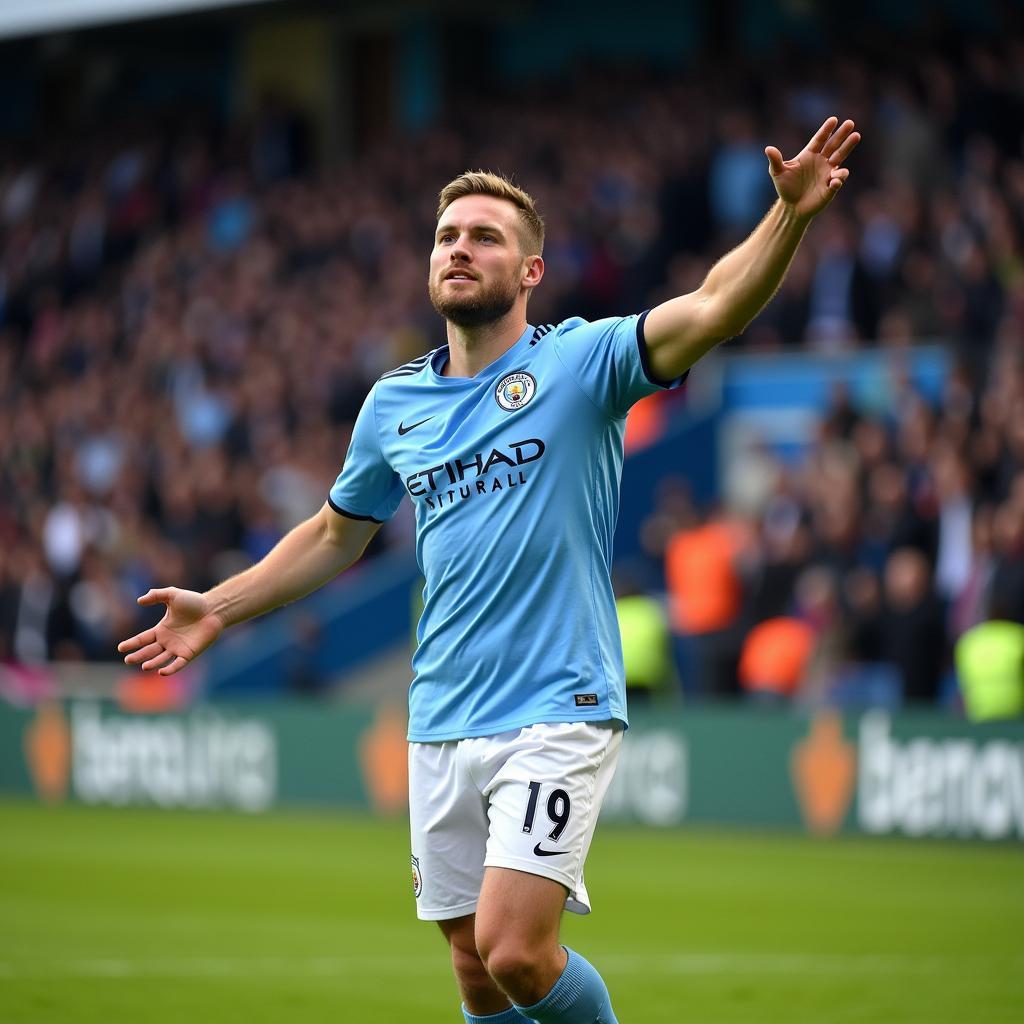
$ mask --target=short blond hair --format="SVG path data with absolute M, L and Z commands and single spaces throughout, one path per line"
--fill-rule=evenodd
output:
M 534 200 L 528 193 L 503 176 L 492 172 L 480 170 L 465 172 L 447 184 L 440 192 L 437 213 L 438 221 L 445 211 L 455 200 L 472 195 L 484 195 L 508 201 L 518 209 L 521 228 L 520 241 L 525 255 L 542 254 L 544 242 L 544 223 L 536 209 Z

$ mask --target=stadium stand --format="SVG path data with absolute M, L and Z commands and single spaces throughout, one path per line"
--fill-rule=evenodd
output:
M 375 377 L 441 341 L 423 286 L 435 188 L 469 165 L 516 171 L 548 217 L 547 278 L 530 311 L 536 322 L 635 311 L 695 286 L 712 259 L 750 228 L 771 197 L 760 144 L 769 138 L 787 152 L 832 110 L 848 111 L 867 129 L 848 196 L 811 233 L 778 297 L 730 349 L 827 353 L 876 344 L 896 353 L 925 337 L 950 345 L 957 364 L 936 407 L 907 388 L 884 414 L 837 394 L 805 461 L 772 464 L 772 494 L 746 526 L 755 541 L 743 556 L 741 629 L 729 632 L 734 660 L 749 629 L 776 616 L 796 614 L 846 667 L 897 666 L 899 695 L 930 701 L 948 700 L 952 645 L 998 602 L 1006 619 L 1024 620 L 1024 92 L 1022 43 L 1011 36 L 1000 43 L 916 47 L 897 66 L 887 56 L 839 59 L 827 78 L 792 56 L 681 72 L 583 69 L 555 95 L 536 82 L 522 94 L 459 101 L 416 142 L 384 138 L 341 166 L 314 164 L 302 111 L 273 103 L 251 124 L 226 125 L 190 109 L 82 128 L 77 138 L 17 140 L 0 161 L 0 660 L 111 659 L 116 640 L 138 628 L 134 596 L 158 581 L 202 588 L 264 554 L 284 530 L 319 506 L 343 458 L 351 419 Z M 410 522 L 400 517 L 376 542 L 379 549 L 410 544 Z M 809 574 L 833 599 L 805 605 Z M 907 653 L 932 651 L 932 663 Z

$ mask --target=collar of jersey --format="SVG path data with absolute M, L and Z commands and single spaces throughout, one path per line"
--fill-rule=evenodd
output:
M 476 385 L 483 381 L 490 381 L 497 375 L 510 369 L 521 359 L 535 331 L 535 326 L 528 324 L 526 329 L 519 339 L 504 353 L 496 360 L 482 369 L 474 377 L 452 377 L 442 376 L 438 371 L 447 363 L 450 347 L 446 344 L 435 350 L 430 360 L 430 370 L 434 383 L 446 386 L 457 386 Z

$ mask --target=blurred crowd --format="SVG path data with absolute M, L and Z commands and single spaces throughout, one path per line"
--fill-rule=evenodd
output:
M 661 683 L 672 668 L 685 691 L 697 697 L 749 694 L 761 699 L 899 707 L 905 702 L 956 705 L 974 682 L 978 660 L 967 649 L 974 643 L 1004 682 L 1014 715 L 1024 713 L 1024 367 L 1017 353 L 1005 353 L 982 392 L 972 391 L 963 372 L 951 373 L 937 409 L 908 390 L 886 415 L 858 410 L 844 387 L 838 386 L 807 456 L 791 463 L 769 458 L 763 474 L 763 498 L 750 515 L 720 506 L 699 511 L 682 482 L 666 479 L 658 505 L 643 527 L 643 546 L 668 592 Z M 994 620 L 1002 624 L 995 631 L 978 630 Z M 988 676 L 975 685 L 991 693 Z M 1005 651 L 1012 664 L 996 664 Z
M 341 464 L 352 419 L 377 375 L 442 341 L 442 325 L 427 303 L 425 283 L 437 188 L 469 166 L 510 172 L 534 195 L 547 222 L 546 281 L 530 302 L 533 322 L 633 312 L 697 286 L 713 260 L 755 226 L 773 198 L 762 146 L 770 141 L 792 156 L 827 115 L 852 116 L 864 133 L 848 188 L 808 236 L 778 296 L 733 347 L 822 350 L 940 338 L 955 349 L 958 367 L 941 410 L 911 401 L 884 424 L 836 406 L 812 463 L 781 483 L 745 542 L 758 569 L 740 604 L 755 620 L 792 602 L 843 610 L 848 643 L 882 644 L 896 607 L 923 608 L 920 636 L 947 638 L 1005 586 L 1019 614 L 1024 502 L 1024 40 L 1013 38 L 948 51 L 911 45 L 866 58 L 802 56 L 701 66 L 676 74 L 603 67 L 581 71 L 569 82 L 527 81 L 517 90 L 455 100 L 444 121 L 413 140 L 395 136 L 336 166 L 321 167 L 300 112 L 271 101 L 249 122 L 226 126 L 189 110 L 5 146 L 0 163 L 0 660 L 105 659 L 139 621 L 133 597 L 155 584 L 203 588 L 262 556 L 287 529 L 319 507 Z M 409 542 L 409 516 L 400 516 L 374 541 L 377 548 Z M 927 681 L 907 683 L 914 697 L 937 693 L 930 669 Z

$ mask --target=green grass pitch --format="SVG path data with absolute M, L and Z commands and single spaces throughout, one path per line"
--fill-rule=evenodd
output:
M 35 806 L 0 802 L 0 1021 L 17 1022 L 176 1022 L 454 1024 L 462 1020 L 439 931 L 414 919 L 405 825 L 328 813 L 282 813 L 261 817 Z M 596 911 L 589 919 L 567 918 L 563 937 L 596 963 L 609 983 L 621 1024 L 782 1024 L 1018 1022 L 1024 1018 L 1024 854 L 1019 847 L 852 840 L 820 842 L 794 836 L 695 830 L 663 833 L 607 827 L 599 831 L 587 873 Z

